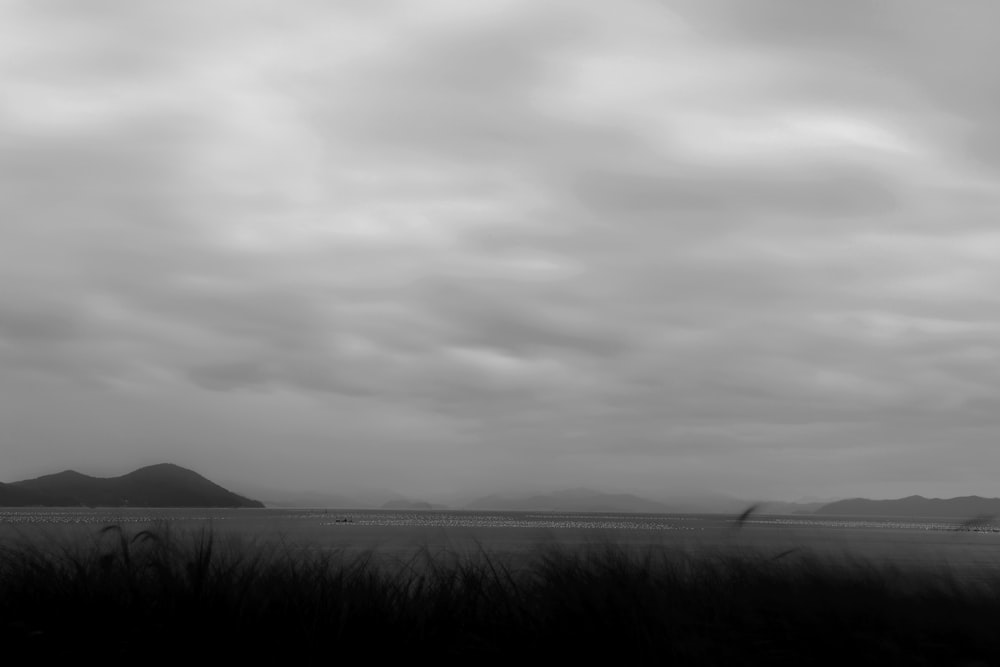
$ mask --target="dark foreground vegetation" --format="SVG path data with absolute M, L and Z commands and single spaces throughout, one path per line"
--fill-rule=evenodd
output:
M 1000 660 L 1000 579 L 966 584 L 944 572 L 918 574 L 865 563 L 826 560 L 800 551 L 781 554 L 720 553 L 695 557 L 662 549 L 629 549 L 612 545 L 542 550 L 517 564 L 501 554 L 422 553 L 401 561 L 371 552 L 351 555 L 277 543 L 240 542 L 207 532 L 176 534 L 167 526 L 131 533 L 111 525 L 88 540 L 62 543 L 22 540 L 0 546 L 0 656 L 26 658 L 37 664 L 80 664 L 94 658 L 105 664 L 260 664 L 343 664 L 360 659 L 379 665 L 389 659 L 429 659 L 434 664 L 500 664 L 608 660 L 608 664 L 714 665 L 999 665 Z

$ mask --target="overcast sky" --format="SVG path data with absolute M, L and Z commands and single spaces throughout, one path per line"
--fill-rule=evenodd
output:
M 373 486 L 419 497 L 585 486 L 657 497 L 698 491 L 787 500 L 805 496 L 1000 495 L 1000 149 L 999 4 L 989 0 L 517 1 L 170 2 L 5 2 L 0 12 L 0 482 L 73 468 L 94 475 L 120 474 L 149 463 L 173 461 L 226 484 L 334 491 Z

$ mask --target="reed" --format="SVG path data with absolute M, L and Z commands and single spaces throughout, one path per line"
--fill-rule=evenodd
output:
M 862 561 L 833 560 L 798 549 L 775 554 L 733 550 L 693 555 L 658 547 L 629 548 L 611 543 L 574 547 L 541 547 L 526 561 L 515 564 L 502 553 L 421 552 L 403 561 L 372 551 L 354 555 L 281 542 L 222 537 L 208 530 L 183 533 L 164 523 L 135 533 L 110 525 L 88 539 L 62 543 L 23 540 L 0 547 L 0 630 L 7 655 L 45 661 L 99 659 L 105 664 L 280 660 L 289 664 L 326 664 L 347 660 L 430 659 L 438 663 L 605 659 L 627 664 L 726 665 L 751 664 L 1000 664 L 1000 579 L 965 583 L 944 570 L 911 571 Z

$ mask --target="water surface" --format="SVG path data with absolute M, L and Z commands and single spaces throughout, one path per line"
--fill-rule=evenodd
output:
M 544 545 L 570 546 L 606 542 L 639 547 L 668 548 L 696 554 L 720 549 L 749 550 L 777 556 L 793 550 L 888 562 L 907 567 L 943 566 L 967 576 L 980 577 L 1000 572 L 1000 529 L 990 525 L 970 526 L 961 520 L 803 515 L 754 515 L 742 523 L 732 515 L 706 514 L 651 514 L 429 510 L 235 509 L 63 508 L 0 508 L 0 540 L 29 537 L 60 538 L 77 535 L 96 535 L 103 526 L 119 525 L 129 532 L 162 527 L 162 521 L 181 531 L 211 528 L 217 535 L 256 540 L 279 541 L 319 549 L 357 550 L 376 549 L 383 553 L 404 554 L 419 549 L 461 552 L 484 550 L 496 553 L 527 554 Z

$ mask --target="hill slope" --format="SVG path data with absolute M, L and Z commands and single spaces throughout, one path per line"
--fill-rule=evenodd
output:
M 874 500 L 859 498 L 839 501 L 827 504 L 816 510 L 815 514 L 840 515 L 871 516 L 937 517 L 946 518 L 970 518 L 989 515 L 1000 515 L 1000 499 L 970 496 L 947 499 L 929 498 L 914 495 L 905 498 L 890 500 Z
M 41 504 L 42 497 L 29 491 L 13 487 L 9 484 L 4 484 L 0 483 L 0 507 L 11 507 L 35 505 Z
M 0 505 L 10 506 L 178 507 L 263 507 L 262 503 L 232 493 L 195 472 L 172 464 L 165 463 L 145 467 L 119 477 L 107 478 L 92 477 L 73 471 L 66 471 L 29 480 L 0 485 Z

